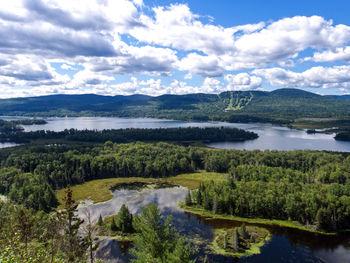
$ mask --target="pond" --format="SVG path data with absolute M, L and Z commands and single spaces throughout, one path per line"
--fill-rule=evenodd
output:
M 253 150 L 257 149 L 262 150 L 294 150 L 301 149 L 320 150 L 350 152 L 350 142 L 340 141 L 336 141 L 333 134 L 309 134 L 304 130 L 299 130 L 263 123 L 236 123 L 214 122 L 189 122 L 172 120 L 148 118 L 118 118 L 96 117 L 73 117 L 69 118 L 47 118 L 47 124 L 43 125 L 34 125 L 24 126 L 25 131 L 50 130 L 55 131 L 60 131 L 73 128 L 81 130 L 85 129 L 96 130 L 130 128 L 163 128 L 186 127 L 222 127 L 222 126 L 239 128 L 254 132 L 260 135 L 258 139 L 241 142 L 224 142 L 212 143 L 207 146 L 211 147 L 225 149 L 240 149 Z M 5 117 L 5 118 L 10 119 L 14 117 Z
M 299 262 L 319 263 L 323 262 L 336 263 L 343 263 L 350 262 L 350 235 L 325 236 L 321 235 L 288 228 L 269 226 L 265 226 L 272 234 L 272 238 L 269 243 L 261 248 L 261 254 L 239 259 L 229 256 L 214 255 L 207 249 L 207 245 L 212 241 L 213 235 L 213 230 L 217 228 L 229 228 L 242 225 L 242 223 L 228 220 L 208 219 L 182 211 L 177 205 L 178 201 L 183 201 L 188 191 L 185 187 L 172 187 L 172 188 L 132 190 L 117 190 L 113 192 L 113 198 L 106 202 L 95 204 L 87 204 L 79 207 L 79 214 L 84 218 L 84 210 L 89 209 L 94 220 L 97 220 L 99 215 L 105 216 L 115 214 L 118 212 L 122 204 L 126 204 L 133 213 L 140 213 L 141 207 L 155 202 L 164 216 L 172 216 L 172 223 L 178 232 L 184 234 L 192 240 L 201 240 L 196 255 L 200 260 L 203 255 L 207 254 L 211 262 L 238 262 L 255 263 L 267 262 L 271 263 L 278 262 L 288 262 L 292 263 Z M 129 262 L 130 256 L 127 252 L 131 244 L 127 243 L 109 240 L 102 240 L 97 254 L 99 257 L 114 263 L 119 262 Z

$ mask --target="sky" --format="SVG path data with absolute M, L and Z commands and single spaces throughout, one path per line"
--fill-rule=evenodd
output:
M 194 0 L 190 1 L 150 0 L 13 0 L 0 2 L 0 98 L 37 96 L 55 94 L 79 94 L 120 95 L 143 94 L 154 96 L 165 94 L 218 93 L 229 90 L 264 90 L 269 91 L 280 88 L 298 88 L 320 94 L 350 94 L 350 15 L 350 1 L 342 0 L 323 1 L 307 0 L 278 0 Z

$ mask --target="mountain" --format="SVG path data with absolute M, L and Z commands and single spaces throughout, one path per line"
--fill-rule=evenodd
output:
M 103 96 L 91 94 L 79 95 L 56 95 L 36 97 L 4 99 L 0 100 L 0 115 L 60 116 L 109 116 L 132 117 L 154 117 L 193 120 L 210 120 L 233 121 L 249 121 L 280 122 L 287 123 L 299 118 L 350 118 L 350 101 L 347 96 L 323 96 L 297 89 L 280 89 L 269 92 L 261 91 L 229 91 L 218 94 L 163 95 L 156 97 L 141 95 L 121 96 Z
M 326 97 L 330 97 L 335 98 L 341 100 L 350 101 L 350 95 L 329 95 Z

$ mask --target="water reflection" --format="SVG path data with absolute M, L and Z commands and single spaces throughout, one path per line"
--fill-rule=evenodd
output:
M 213 238 L 213 229 L 218 228 L 230 228 L 241 225 L 242 223 L 228 220 L 214 220 L 183 212 L 182 210 L 177 207 L 177 202 L 184 200 L 188 190 L 182 187 L 154 189 L 144 189 L 140 191 L 132 190 L 115 190 L 113 199 L 103 203 L 86 205 L 79 208 L 80 214 L 85 209 L 89 209 L 96 221 L 100 213 L 104 216 L 117 213 L 123 203 L 127 204 L 133 213 L 139 213 L 141 207 L 151 203 L 157 203 L 163 215 L 173 217 L 172 223 L 181 234 L 185 234 L 192 240 L 199 244 L 196 253 L 200 263 L 203 255 L 207 254 L 211 262 L 237 262 L 242 263 L 273 262 L 287 262 L 293 263 L 297 262 L 322 263 L 326 262 L 333 263 L 343 263 L 350 262 L 350 234 L 344 234 L 333 236 L 327 236 L 286 228 L 271 226 L 264 226 L 274 235 L 268 244 L 261 248 L 261 254 L 240 259 L 228 256 L 214 255 L 208 250 L 207 246 Z M 103 240 L 98 251 L 98 256 L 109 260 L 105 262 L 129 262 L 130 256 L 126 253 L 131 243 L 122 243 L 115 241 Z
M 241 149 L 252 150 L 256 149 L 265 150 L 292 150 L 301 149 L 322 150 L 350 152 L 350 142 L 334 141 L 334 134 L 308 134 L 303 130 L 297 130 L 270 124 L 254 123 L 235 123 L 213 122 L 187 122 L 171 120 L 148 118 L 118 118 L 96 117 L 77 117 L 73 118 L 47 118 L 48 123 L 44 125 L 32 125 L 24 127 L 26 131 L 46 130 L 59 131 L 66 129 L 94 129 L 98 130 L 109 129 L 134 128 L 163 128 L 186 127 L 219 127 L 223 126 L 240 128 L 258 133 L 260 138 L 243 142 L 221 142 L 208 144 L 211 147 L 225 149 Z

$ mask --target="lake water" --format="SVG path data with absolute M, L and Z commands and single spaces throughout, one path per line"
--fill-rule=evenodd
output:
M 173 216 L 172 223 L 175 227 L 177 231 L 188 236 L 192 240 L 200 240 L 196 254 L 200 260 L 203 255 L 207 254 L 211 263 L 220 262 L 259 263 L 263 262 L 276 263 L 282 263 L 286 262 L 291 263 L 299 262 L 318 263 L 343 263 L 350 262 L 350 235 L 324 236 L 286 228 L 265 226 L 272 234 L 272 238 L 268 244 L 261 248 L 261 254 L 240 259 L 228 256 L 215 255 L 211 253 L 207 246 L 213 240 L 213 230 L 217 228 L 229 228 L 240 226 L 240 222 L 225 220 L 210 220 L 184 212 L 176 206 L 178 202 L 184 200 L 187 193 L 187 189 L 182 187 L 176 187 L 172 188 L 133 190 L 117 190 L 113 192 L 114 197 L 110 200 L 102 203 L 86 205 L 79 208 L 80 215 L 84 217 L 84 210 L 89 209 L 94 220 L 97 220 L 99 215 L 105 216 L 115 214 L 118 212 L 122 204 L 126 204 L 133 213 L 140 213 L 141 207 L 155 202 L 164 216 Z M 131 244 L 121 242 L 106 240 L 102 240 L 97 254 L 100 258 L 107 259 L 110 263 L 123 262 L 129 262 L 130 256 L 127 252 Z
M 255 132 L 259 135 L 258 139 L 241 142 L 224 142 L 212 143 L 207 146 L 223 149 L 240 149 L 253 150 L 257 149 L 262 150 L 292 150 L 303 149 L 318 150 L 337 151 L 350 152 L 350 142 L 338 141 L 334 140 L 334 134 L 308 134 L 303 130 L 297 130 L 270 124 L 256 123 L 250 123 L 246 124 L 242 123 L 206 122 L 188 122 L 171 120 L 147 118 L 115 118 L 93 117 L 76 117 L 72 118 L 50 118 L 46 119 L 48 123 L 44 125 L 36 125 L 24 126 L 25 131 L 50 130 L 55 131 L 61 131 L 65 129 L 84 129 L 97 130 L 110 129 L 133 128 L 163 128 L 186 127 L 235 127 Z

